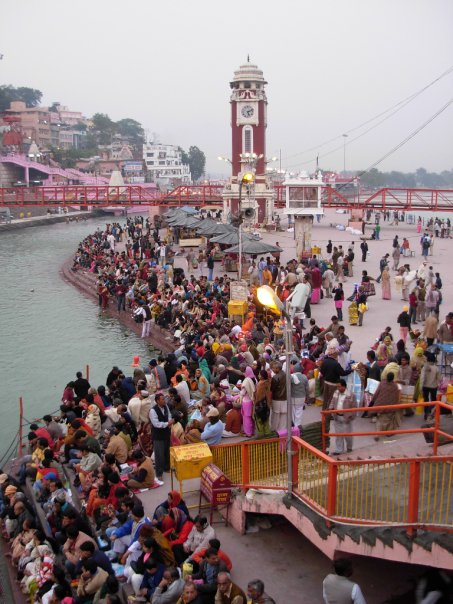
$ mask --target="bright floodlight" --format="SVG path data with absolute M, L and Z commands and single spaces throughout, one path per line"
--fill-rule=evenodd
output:
M 242 182 L 245 184 L 251 184 L 254 180 L 254 174 L 251 172 L 247 172 L 243 174 L 242 178 Z
M 272 310 L 281 312 L 283 308 L 283 304 L 275 292 L 269 285 L 264 285 L 257 288 L 257 296 L 260 303 L 267 308 Z

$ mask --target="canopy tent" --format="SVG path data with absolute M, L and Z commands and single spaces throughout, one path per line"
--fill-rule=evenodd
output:
M 226 232 L 226 233 L 212 237 L 208 240 L 212 243 L 216 243 L 228 245 L 234 245 L 239 243 L 239 236 L 237 228 L 235 231 Z M 250 239 L 250 237 L 243 233 L 242 238 L 243 242 Z
M 276 252 L 282 252 L 283 250 L 278 247 L 261 240 L 262 241 L 258 241 L 253 239 L 244 239 L 242 245 L 242 254 L 248 254 L 257 255 Z M 234 247 L 224 250 L 224 253 L 239 253 L 239 246 L 235 245 Z
M 174 216 L 177 213 L 183 212 L 183 213 L 191 215 L 195 215 L 199 213 L 200 212 L 196 209 L 192 207 L 188 206 L 183 206 L 181 207 L 172 207 L 167 210 L 164 214 L 165 218 L 166 217 Z
M 189 228 L 196 228 L 199 224 L 200 220 L 190 215 L 185 214 L 181 214 L 172 219 L 169 220 L 169 224 L 174 227 Z
M 199 214 L 199 210 L 196 209 L 196 208 L 189 206 L 183 206 L 179 209 L 182 211 L 190 215 L 195 215 Z
M 174 225 L 178 222 L 182 220 L 188 219 L 188 215 L 182 212 L 178 211 L 178 212 L 166 218 L 166 222 L 170 225 Z
M 216 221 L 210 218 L 206 218 L 201 220 L 200 219 L 199 230 L 214 226 L 218 224 Z
M 234 232 L 236 228 L 231 225 L 220 223 L 214 223 L 214 224 L 210 226 L 203 227 L 199 227 L 198 230 L 199 233 L 204 236 L 214 236 L 224 234 L 230 232 Z

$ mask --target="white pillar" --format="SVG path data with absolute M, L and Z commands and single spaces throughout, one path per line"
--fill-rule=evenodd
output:
M 312 243 L 312 234 L 313 216 L 310 215 L 306 216 L 297 216 L 296 214 L 294 225 L 294 234 L 296 242 L 296 254 L 298 259 L 300 259 L 303 251 L 311 251 Z

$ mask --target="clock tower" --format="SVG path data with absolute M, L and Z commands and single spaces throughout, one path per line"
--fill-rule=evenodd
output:
M 231 92 L 230 101 L 231 110 L 232 152 L 231 156 L 232 174 L 229 185 L 224 190 L 224 216 L 237 213 L 239 209 L 239 183 L 244 172 L 253 172 L 255 176 L 253 191 L 249 190 L 246 196 L 241 197 L 241 208 L 253 208 L 256 213 L 253 222 L 262 224 L 271 221 L 273 208 L 273 191 L 266 176 L 266 138 L 267 116 L 267 99 L 265 89 L 266 83 L 262 70 L 248 61 L 242 65 L 234 73 L 233 79 L 230 83 Z

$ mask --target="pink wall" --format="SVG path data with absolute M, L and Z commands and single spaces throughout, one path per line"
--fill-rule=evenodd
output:
M 342 540 L 332 532 L 326 539 L 322 539 L 309 519 L 294 507 L 287 508 L 282 501 L 282 492 L 272 494 L 265 494 L 255 493 L 253 501 L 241 494 L 237 495 L 229 509 L 228 519 L 230 524 L 241 534 L 245 534 L 245 526 L 246 512 L 266 514 L 278 514 L 284 516 L 298 530 L 329 558 L 334 559 L 340 554 L 360 555 L 400 562 L 430 566 L 449 570 L 453 570 L 453 555 L 433 542 L 431 553 L 415 543 L 412 544 L 412 552 L 408 552 L 406 548 L 394 540 L 393 547 L 387 547 L 378 539 L 373 547 L 362 541 L 358 544 L 347 536 Z M 222 510 L 222 515 L 226 517 L 226 512 Z

